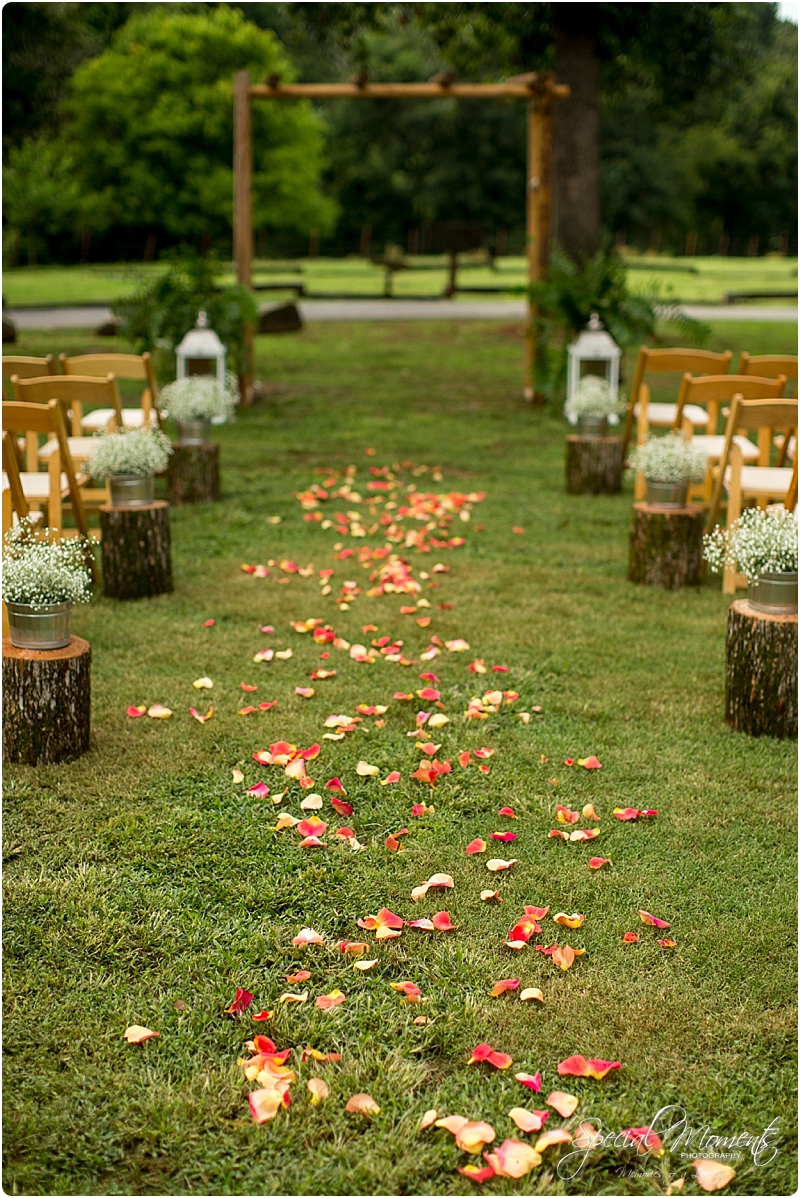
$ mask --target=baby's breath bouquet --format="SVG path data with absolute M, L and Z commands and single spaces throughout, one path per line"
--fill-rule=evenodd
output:
M 565 414 L 570 421 L 574 421 L 583 416 L 606 417 L 620 413 L 625 407 L 624 403 L 614 399 L 608 382 L 599 376 L 587 375 L 580 382 L 574 395 L 569 398 L 565 405 Z
M 201 420 L 214 420 L 222 422 L 230 417 L 239 401 L 238 380 L 232 372 L 226 372 L 226 379 L 224 387 L 214 377 L 198 375 L 185 377 L 167 385 L 160 392 L 159 403 L 168 416 L 178 424 Z
M 631 468 L 643 474 L 646 479 L 656 482 L 679 484 L 703 480 L 707 467 L 707 454 L 684 438 L 680 432 L 675 431 L 665 436 L 651 437 L 635 449 L 629 460 Z
M 116 475 L 132 475 L 143 477 L 162 473 L 166 469 L 172 446 L 167 436 L 155 426 L 145 426 L 140 428 L 111 433 L 101 433 L 97 435 L 92 451 L 86 462 L 86 472 L 92 479 L 103 479 Z
M 717 527 L 704 537 L 704 557 L 714 573 L 722 572 L 727 565 L 737 570 L 745 576 L 750 584 L 756 584 L 762 575 L 776 573 L 792 573 L 798 571 L 798 525 L 794 513 L 776 505 L 763 510 L 757 507 L 746 508 L 727 530 Z
M 41 609 L 55 604 L 89 602 L 91 595 L 91 579 L 87 563 L 90 546 L 88 540 L 82 537 L 67 539 L 60 537 L 56 531 L 46 528 L 40 530 L 30 518 L 24 518 L 4 536 L 2 584 L 3 599 L 8 603 L 29 605 Z

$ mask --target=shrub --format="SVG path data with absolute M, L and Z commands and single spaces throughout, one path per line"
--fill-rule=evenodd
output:
M 727 565 L 744 574 L 749 583 L 756 583 L 761 575 L 767 573 L 796 572 L 798 568 L 798 527 L 795 514 L 777 505 L 764 510 L 756 507 L 746 509 L 728 529 L 718 527 L 704 537 L 704 556 L 714 574 L 723 571 Z
M 645 478 L 654 481 L 677 484 L 692 481 L 700 481 L 705 477 L 707 466 L 707 455 L 703 450 L 684 439 L 680 432 L 675 431 L 665 436 L 655 437 L 651 436 L 644 444 L 636 448 L 629 459 L 631 468 L 644 474 Z
M 24 518 L 5 535 L 2 586 L 3 597 L 6 602 L 31 605 L 38 608 L 52 604 L 68 602 L 81 603 L 88 602 L 91 597 L 91 579 L 87 562 L 90 546 L 88 539 L 81 537 L 66 539 L 61 537 L 53 530 L 47 528 L 41 529 L 29 518 Z
M 195 420 L 226 419 L 233 413 L 239 398 L 238 382 L 235 375 L 228 371 L 225 386 L 221 386 L 216 379 L 209 376 L 189 376 L 175 381 L 161 390 L 158 403 L 171 419 L 180 424 Z
M 104 479 L 112 475 L 123 474 L 146 476 L 162 473 L 166 468 L 172 449 L 170 441 L 160 429 L 153 427 L 145 427 L 132 430 L 112 433 L 102 433 L 97 436 L 91 453 L 86 463 L 86 472 L 92 479 Z

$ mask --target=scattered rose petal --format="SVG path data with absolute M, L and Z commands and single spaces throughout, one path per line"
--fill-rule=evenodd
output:
M 471 1154 L 479 1154 L 485 1145 L 494 1141 L 496 1134 L 493 1127 L 486 1122 L 478 1121 L 466 1121 L 455 1134 L 455 1144 L 461 1150 Z
M 273 1018 L 275 1012 L 264 1009 L 256 1014 L 251 1015 L 251 1019 L 256 1022 L 266 1022 Z
M 493 1050 L 488 1043 L 483 1042 L 477 1045 L 466 1064 L 470 1065 L 480 1061 L 485 1061 L 498 1069 L 503 1070 L 508 1069 L 513 1063 L 513 1059 L 507 1054 Z
M 378 775 L 380 772 L 379 767 L 370 764 L 362 760 L 357 763 L 355 773 L 362 777 L 370 777 Z
M 578 764 L 588 770 L 600 769 L 602 767 L 600 762 L 596 756 L 592 755 L 584 759 L 578 759 Z
M 525 1133 L 540 1132 L 545 1122 L 549 1117 L 549 1112 L 536 1110 L 530 1112 L 524 1108 L 514 1107 L 508 1112 L 509 1116 L 519 1129 Z
M 384 779 L 380 780 L 380 785 L 384 786 L 395 784 L 401 780 L 401 774 L 397 771 L 393 771 Z M 425 805 L 416 805 L 420 807 Z
M 250 1005 L 253 999 L 253 994 L 242 988 L 237 988 L 235 996 L 230 1006 L 225 1009 L 225 1013 L 234 1015 L 243 1013 Z
M 560 1091 L 554 1091 L 545 1099 L 546 1105 L 550 1106 L 556 1110 L 563 1118 L 569 1118 L 575 1111 L 579 1104 L 579 1100 L 576 1096 Z
M 310 810 L 314 811 L 322 809 L 323 801 L 320 795 L 312 794 L 303 799 L 300 804 L 302 810 L 306 811 Z
M 304 928 L 291 940 L 294 947 L 303 947 L 312 944 L 324 944 L 325 942 L 322 936 L 314 930 L 310 928 Z
M 134 719 L 143 716 L 147 713 L 147 707 L 144 705 L 140 706 L 129 706 L 126 713 L 128 717 Z
M 264 798 L 270 793 L 270 788 L 264 782 L 259 782 L 248 788 L 246 793 L 254 795 L 255 797 Z
M 467 845 L 465 851 L 466 855 L 470 855 L 481 854 L 485 852 L 487 848 L 487 842 L 479 838 L 476 838 Z
M 172 714 L 172 710 L 161 704 L 152 704 L 147 710 L 147 715 L 152 718 L 163 719 L 171 718 Z
M 564 1128 L 552 1128 L 541 1135 L 537 1140 L 535 1144 L 535 1150 L 541 1154 L 548 1148 L 560 1144 L 572 1144 L 572 1134 Z
M 321 1102 L 329 1097 L 329 1088 L 325 1081 L 320 1078 L 313 1077 L 308 1079 L 307 1084 L 307 1088 L 311 1096 L 310 1100 L 312 1105 L 317 1105 Z
M 520 984 L 520 979 L 504 979 L 497 982 L 489 993 L 489 997 L 497 997 L 510 990 L 516 990 Z
M 674 940 L 668 938 L 666 939 L 660 939 L 657 941 L 660 946 L 666 948 L 672 948 L 677 947 L 677 942 Z
M 455 926 L 452 924 L 450 916 L 447 911 L 441 911 L 434 914 L 431 918 L 434 928 L 438 931 L 443 932 L 456 930 Z
M 479 1184 L 482 1184 L 490 1180 L 495 1176 L 495 1172 L 491 1165 L 487 1165 L 482 1167 L 471 1164 L 459 1167 L 457 1171 L 462 1175 Z
M 553 921 L 563 926 L 574 930 L 582 926 L 585 918 L 582 914 L 575 913 L 568 915 L 562 912 L 560 912 L 553 917 Z
M 591 857 L 588 862 L 590 869 L 601 869 L 604 865 L 612 863 L 611 859 L 599 857 Z
M 593 804 L 589 803 L 584 806 L 581 813 L 584 818 L 599 821 L 600 817 L 596 812 Z
M 633 932 L 629 931 L 624 934 L 622 938 L 624 943 L 635 943 L 639 941 L 639 935 Z
M 311 971 L 307 970 L 301 970 L 297 972 L 286 976 L 287 983 L 292 984 L 299 984 L 307 980 L 312 976 Z
M 644 924 L 661 929 L 667 929 L 671 926 L 669 922 L 654 916 L 643 910 L 639 910 L 640 918 Z
M 159 1037 L 161 1033 L 149 1029 L 140 1025 L 131 1025 L 125 1030 L 124 1037 L 129 1044 L 140 1044 L 150 1039 Z
M 242 771 L 236 768 L 231 771 L 232 775 L 232 779 L 233 783 L 238 784 L 244 781 L 244 775 Z
M 557 1067 L 559 1075 L 566 1076 L 592 1077 L 599 1080 L 605 1077 L 610 1071 L 621 1068 L 621 1062 L 609 1061 L 601 1059 L 587 1059 L 580 1055 L 575 1055 L 560 1062 Z
M 484 889 L 480 891 L 480 900 L 486 902 L 495 899 L 500 903 L 502 900 L 498 890 Z
M 725 1165 L 718 1161 L 699 1158 L 692 1161 L 697 1182 L 703 1190 L 710 1193 L 723 1189 L 736 1177 L 736 1171 L 732 1167 Z
M 345 1000 L 346 996 L 338 989 L 334 989 L 327 995 L 318 996 L 315 1000 L 315 1005 L 321 1010 L 330 1010 L 342 1004 Z
M 557 821 L 561 823 L 572 824 L 576 823 L 580 817 L 579 811 L 573 811 L 559 804 L 556 808 L 556 815 Z
M 339 795 L 343 796 L 347 794 L 346 790 L 338 777 L 334 777 L 324 784 L 327 789 Z
M 197 689 L 209 689 L 213 688 L 213 683 L 211 679 L 207 677 L 201 677 L 193 682 L 193 687 Z
M 492 1153 L 484 1153 L 484 1158 L 493 1169 L 498 1176 L 518 1179 L 526 1175 L 534 1168 L 541 1164 L 541 1156 L 531 1146 L 520 1141 L 507 1139 Z
M 303 1004 L 307 1002 L 310 993 L 306 990 L 301 994 L 296 994 L 288 992 L 282 994 L 279 999 L 279 1003 L 298 1004 Z
M 504 831 L 502 832 L 494 832 L 491 834 L 493 839 L 506 843 L 512 842 L 518 838 L 516 833 L 509 831 Z
M 378 959 L 360 960 L 354 962 L 354 968 L 360 971 L 365 972 L 373 968 L 378 963 Z
M 202 626 L 205 627 L 210 627 L 214 626 L 215 622 L 216 621 L 212 618 L 205 621 Z
M 359 1093 L 351 1097 L 348 1101 L 345 1107 L 346 1111 L 352 1113 L 360 1113 L 367 1117 L 376 1115 L 380 1113 L 380 1109 L 375 1101 L 369 1094 Z
M 491 859 L 486 864 L 487 871 L 496 872 L 507 870 L 517 863 L 518 859 L 507 860 L 499 859 Z
M 650 1153 L 657 1157 L 663 1156 L 665 1151 L 660 1137 L 647 1126 L 636 1128 L 628 1128 L 620 1134 L 635 1147 L 640 1155 L 646 1155 Z
M 402 994 L 411 1004 L 420 1001 L 422 993 L 420 987 L 414 983 L 409 981 L 397 982 L 390 983 L 391 988 Z
M 289 1097 L 287 1089 L 272 1087 L 263 1088 L 250 1092 L 248 1099 L 252 1117 L 258 1125 L 274 1118 L 281 1105 L 287 1105 Z
M 213 706 L 210 706 L 206 714 L 204 716 L 193 707 L 189 709 L 191 716 L 197 721 L 201 723 L 205 723 L 212 717 L 214 710 Z
M 438 1112 L 434 1107 L 425 1111 L 419 1125 L 418 1131 L 423 1131 L 434 1123 L 438 1117 Z
M 600 834 L 600 829 L 591 829 L 589 830 L 575 830 L 571 832 L 569 838 L 571 842 L 585 841 L 597 838 Z
M 543 1003 L 544 1001 L 544 997 L 543 993 L 540 989 L 533 987 L 529 987 L 522 990 L 519 995 L 520 1001 L 529 1001 L 534 1000 Z
M 501 807 L 498 812 L 498 816 L 505 816 L 509 818 L 515 819 L 516 816 L 512 808 L 507 806 Z
M 522 1084 L 527 1088 L 537 1093 L 541 1091 L 541 1075 L 539 1071 L 534 1076 L 524 1072 L 520 1072 L 514 1075 L 516 1080 Z

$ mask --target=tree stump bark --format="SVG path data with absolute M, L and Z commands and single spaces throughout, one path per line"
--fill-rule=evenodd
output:
M 653 507 L 644 502 L 634 503 L 630 535 L 628 579 L 633 582 L 672 590 L 699 585 L 701 577 L 705 510 L 697 505 L 674 509 Z
M 733 728 L 753 736 L 771 736 L 779 738 L 798 738 L 797 687 L 798 657 L 798 614 L 776 615 L 755 611 L 745 599 L 735 601 L 729 606 L 726 639 L 725 692 L 725 719 Z
M 621 437 L 587 437 L 570 433 L 566 440 L 566 491 L 570 494 L 616 494 L 621 492 L 623 464 L 623 450 Z
M 88 751 L 90 734 L 90 686 L 91 648 L 86 640 L 73 636 L 69 645 L 62 649 L 43 651 L 20 649 L 12 646 L 10 637 L 3 637 L 3 759 L 8 762 L 35 765 L 67 761 Z
M 128 599 L 152 596 L 173 590 L 169 512 L 169 505 L 163 501 L 156 501 L 152 504 L 131 509 L 113 508 L 106 504 L 100 508 L 104 585 L 105 595 L 119 599 Z
M 219 444 L 209 443 L 201 445 L 190 445 L 174 444 L 167 471 L 167 499 L 171 505 L 176 506 L 220 501 Z

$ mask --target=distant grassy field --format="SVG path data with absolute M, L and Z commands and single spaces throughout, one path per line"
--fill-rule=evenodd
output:
M 4 1191 L 9 1194 L 475 1194 L 457 1167 L 468 1162 L 445 1130 L 417 1131 L 426 1108 L 489 1121 L 501 1139 L 519 1136 L 508 1110 L 539 1107 L 555 1088 L 578 1096 L 577 1113 L 547 1122 L 573 1129 L 584 1117 L 606 1132 L 644 1126 L 668 1103 L 685 1108 L 691 1126 L 723 1136 L 757 1135 L 778 1118 L 777 1155 L 759 1164 L 743 1151 L 729 1194 L 795 1193 L 796 745 L 734 734 L 721 718 L 727 600 L 716 578 L 677 594 L 633 586 L 625 580 L 631 495 L 574 498 L 563 493 L 564 419 L 520 401 L 521 334 L 514 323 L 315 324 L 298 335 L 257 339 L 258 367 L 267 398 L 218 431 L 224 480 L 221 504 L 172 510 L 175 593 L 131 604 L 99 598 L 75 612 L 74 629 L 93 644 L 92 750 L 71 765 L 4 769 Z M 403 474 L 427 490 L 484 491 L 457 551 L 407 555 L 417 574 L 440 560 L 451 569 L 424 582 L 432 623 L 425 632 L 400 608 L 405 596 L 359 597 L 349 612 L 334 601 L 343 580 L 368 580 L 357 558 L 334 561 L 338 533 L 305 521 L 294 493 L 353 463 L 363 499 L 371 467 L 406 461 L 441 467 L 443 480 Z M 486 1195 L 663 1194 L 670 1180 L 686 1178 L 683 1194 L 699 1195 L 688 1152 L 642 1161 L 623 1146 L 604 1146 L 571 1182 L 557 1174 L 558 1147 L 522 1181 L 490 1180 Z M 277 792 L 287 780 L 251 757 L 280 738 L 324 748 L 309 770 L 324 798 L 328 848 L 304 851 L 294 830 L 274 831 L 278 811 L 302 815 L 296 783 L 278 806 L 244 791 L 262 778 Z M 290 1107 L 261 1128 L 251 1121 L 239 1057 L 254 1030 L 269 1033 L 299 1072 Z M 393 700 L 394 691 L 415 691 L 433 669 L 450 722 L 435 734 L 454 770 L 431 789 L 408 776 L 422 757 L 409 733 L 419 704 Z M 293 631 L 289 621 L 321 616 L 351 642 L 400 636 L 416 666 L 360 664 Z M 502 943 L 524 904 L 552 905 L 541 939 L 587 948 L 566 974 L 532 948 L 516 954 Z M 377 944 L 356 922 L 384 905 L 409 919 L 448 909 L 457 932 L 413 932 Z M 714 325 L 711 347 L 793 352 L 796 325 Z M 577 810 L 592 802 L 601 816 L 597 847 L 548 838 L 559 802 Z M 288 560 L 335 568 L 333 595 L 322 597 L 318 578 L 271 572 L 264 580 L 243 573 L 240 564 Z M 326 715 L 385 703 L 385 725 L 368 719 L 341 744 L 322 740 Z M 520 693 L 518 703 L 477 725 L 463 721 L 467 700 L 497 683 Z M 602 1082 L 558 1076 L 555 1065 L 573 1052 L 623 1062 Z M 14 352 L 86 351 L 99 343 L 86 333 L 25 335 Z M 242 986 L 275 1016 L 265 1025 L 221 1013 Z M 507 1073 L 465 1063 L 480 1040 L 514 1057 Z M 487 994 L 499 978 L 542 988 L 544 1004 Z M 677 948 L 663 950 L 638 918 L 639 907 L 670 921 Z M 471 650 L 419 661 L 430 634 L 467 639 Z M 413 904 L 409 891 L 435 871 L 451 873 L 456 885 Z M 360 975 L 336 943 L 366 939 L 376 968 Z M 341 776 L 355 811 L 345 820 L 332 811 L 323 782 Z M 459 750 L 492 746 L 489 777 L 457 765 Z M 175 711 L 170 721 L 126 718 L 127 705 L 162 702 Z M 382 1110 L 372 1121 L 343 1111 L 348 1097 L 369 1092 Z M 242 718 L 243 680 L 278 707 Z M 359 759 L 403 774 L 396 787 L 356 773 Z M 328 947 L 295 951 L 291 940 L 304 925 L 323 933 Z M 134 1022 L 160 1031 L 160 1039 L 132 1048 L 121 1035 Z M 388 984 L 409 979 L 420 986 L 426 1003 L 409 1007 Z M 659 809 L 656 819 L 620 824 L 611 810 L 626 806 Z M 255 665 L 253 654 L 268 645 L 293 648 L 292 660 Z M 353 854 L 332 835 L 346 821 L 369 849 Z M 305 1087 L 310 1075 L 325 1077 L 331 1097 L 314 1108 Z M 300 1063 L 304 1046 L 342 1054 L 340 1064 Z M 561 935 L 554 912 L 584 913 L 585 927 Z M 325 1014 L 313 999 L 338 987 L 345 1004 Z M 542 1093 L 530 1093 L 513 1076 L 542 1070 Z M 471 675 L 466 663 L 479 657 L 510 672 Z M 518 858 L 512 871 L 488 874 L 489 856 Z M 595 773 L 565 763 L 593 752 L 603 764 Z M 403 852 L 387 851 L 384 837 L 406 825 Z M 497 846 L 478 858 L 463 853 L 475 836 Z M 309 988 L 307 1004 L 281 1004 L 283 992 Z M 195 723 L 188 707 L 216 708 L 208 724 Z M 520 834 L 512 845 L 489 839 L 502 826 Z M 308 683 L 321 664 L 337 669 L 336 678 Z M 587 868 L 594 851 L 613 861 L 599 872 Z M 303 967 L 312 977 L 296 988 L 285 977 Z M 424 799 L 436 811 L 413 819 L 411 805 Z M 498 890 L 503 904 L 480 902 L 483 886 Z M 527 726 L 510 713 L 542 707 Z M 192 688 L 202 674 L 214 680 L 211 692 Z
M 784 258 L 666 258 L 642 257 L 631 260 L 630 281 L 635 289 L 657 294 L 665 300 L 720 303 L 728 291 L 790 291 L 797 288 L 797 260 Z M 141 280 L 164 268 L 158 264 L 130 264 L 56 268 L 50 267 L 24 268 L 4 271 L 3 290 L 9 307 L 56 303 L 107 302 L 132 292 Z M 256 263 L 255 281 L 272 283 L 302 281 L 308 292 L 383 295 L 385 270 L 358 258 L 302 260 L 288 265 L 299 267 L 302 273 L 277 273 L 279 263 Z M 441 295 L 448 279 L 443 258 L 417 258 L 410 260 L 426 269 L 395 272 L 392 291 L 397 295 Z M 489 287 L 508 284 L 523 285 L 525 280 L 525 262 L 521 257 L 500 259 L 498 272 L 483 266 L 467 266 L 458 273 L 460 286 Z M 262 299 L 280 299 L 292 292 L 261 292 Z M 232 272 L 220 277 L 232 282 Z M 477 296 L 467 294 L 460 298 L 468 300 Z M 503 299 L 502 293 L 491 298 Z

